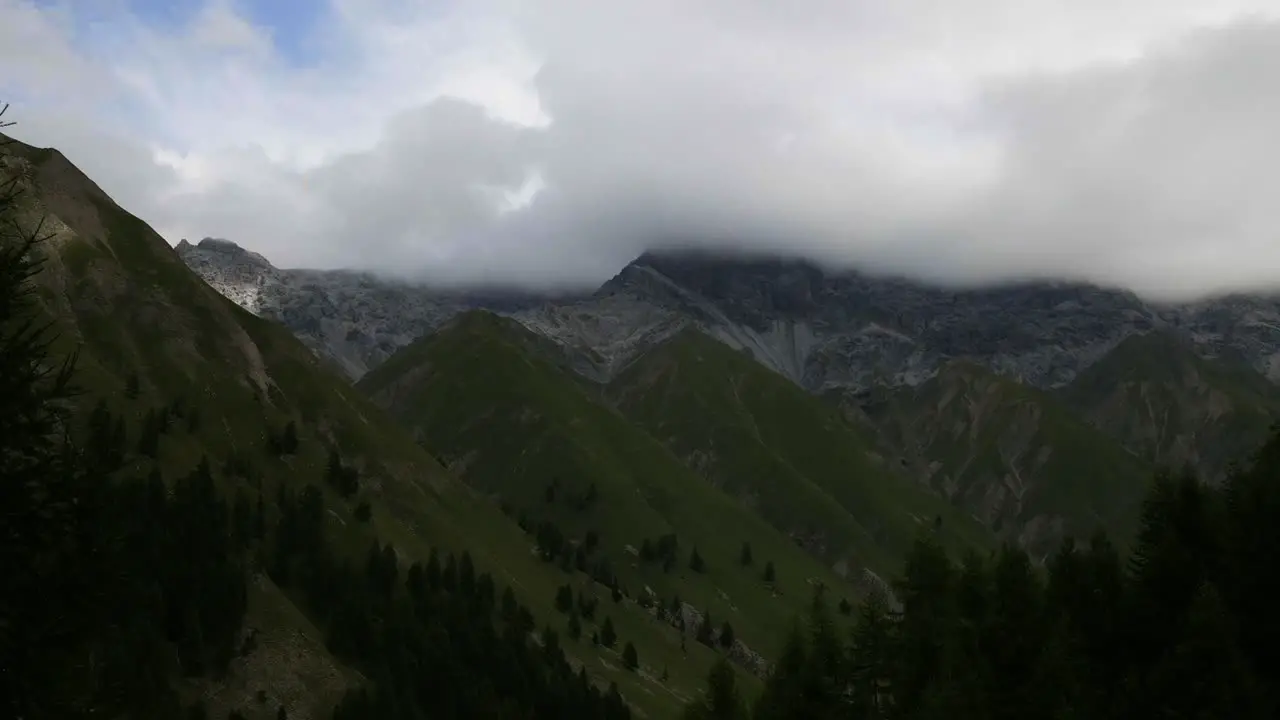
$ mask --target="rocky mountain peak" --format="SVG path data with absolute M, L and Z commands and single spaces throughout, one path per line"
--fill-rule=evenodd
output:
M 184 239 L 177 248 L 181 252 L 194 252 L 210 254 L 215 254 L 221 257 L 221 262 L 240 263 L 254 266 L 264 269 L 275 270 L 274 266 L 261 254 L 247 250 L 231 240 L 222 238 L 206 237 L 193 246 Z
M 250 312 L 260 314 L 264 287 L 279 284 L 278 270 L 261 254 L 249 251 L 226 239 L 207 237 L 194 245 L 184 239 L 174 248 L 182 260 L 216 290 Z
M 1177 306 L 1150 304 L 1128 291 L 1073 282 L 1031 281 L 979 288 L 948 288 L 905 279 L 823 267 L 809 261 L 766 254 L 728 253 L 689 249 L 645 252 L 588 297 L 555 297 L 521 293 L 448 291 L 339 272 L 277 270 L 264 258 L 226 239 L 206 238 L 196 245 L 179 244 L 179 253 L 205 279 L 240 305 L 283 321 L 318 352 L 335 359 L 355 378 L 397 349 L 468 308 L 482 307 L 510 316 L 564 346 L 582 373 L 605 381 L 642 352 L 685 326 L 696 326 L 811 391 L 915 385 L 933 376 L 947 362 L 960 358 L 1037 387 L 1062 387 L 1127 337 L 1156 330 L 1172 331 L 1205 356 L 1235 356 L 1280 382 L 1280 302 L 1275 298 L 1244 296 Z

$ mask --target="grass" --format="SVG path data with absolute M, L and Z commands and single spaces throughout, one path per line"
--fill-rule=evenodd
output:
M 1129 337 L 1062 391 L 1062 398 L 1084 417 L 1136 453 L 1154 463 L 1177 466 L 1188 462 L 1210 479 L 1219 480 L 1230 463 L 1245 461 L 1267 436 L 1271 423 L 1280 416 L 1280 389 L 1248 365 L 1228 358 L 1208 359 L 1198 356 L 1189 345 L 1169 333 L 1155 332 Z
M 767 657 L 775 656 L 794 619 L 809 606 L 813 585 L 823 583 L 835 593 L 853 593 L 849 584 L 750 509 L 697 476 L 663 445 L 612 409 L 592 400 L 576 381 L 533 347 L 527 330 L 508 320 L 480 311 L 462 315 L 449 326 L 403 349 L 358 384 L 405 426 L 412 429 L 433 454 L 445 460 L 479 493 L 496 496 L 534 520 L 549 520 L 578 540 L 593 530 L 600 535 L 600 550 L 633 598 L 650 588 L 665 603 L 678 594 L 683 601 L 709 611 L 717 624 L 728 619 L 741 640 Z M 659 658 L 673 679 L 667 686 L 683 697 L 697 691 L 714 656 L 689 639 L 689 658 L 680 654 L 676 632 L 635 609 L 618 616 L 606 600 L 601 609 L 613 615 L 625 640 L 632 627 L 642 662 L 660 674 Z M 674 532 L 680 541 L 679 560 L 668 574 L 656 563 L 642 563 L 635 553 L 644 540 Z M 551 566 L 534 557 L 531 537 L 509 540 L 523 547 L 503 554 L 504 562 Z M 580 573 L 565 574 L 537 589 L 549 608 L 558 584 L 586 581 Z M 695 545 L 710 568 L 705 574 L 689 570 L 686 560 Z M 779 576 L 776 589 L 761 580 L 761 567 L 773 560 Z M 751 544 L 756 565 L 742 568 L 738 556 L 743 542 Z M 576 503 L 595 485 L 597 500 L 582 507 Z M 540 577 L 532 566 L 512 577 Z M 609 652 L 596 659 L 618 665 Z M 487 532 L 476 524 L 459 532 Z M 662 695 L 647 682 L 639 689 Z M 546 490 L 555 483 L 551 501 Z
M 782 533 L 812 538 L 813 550 L 833 565 L 838 563 L 854 572 L 866 567 L 883 576 L 895 575 L 917 534 L 940 518 L 943 543 L 956 550 L 990 547 L 991 535 L 974 520 L 887 467 L 870 442 L 842 419 L 835 409 L 746 356 L 695 330 L 686 330 L 640 359 L 611 384 L 608 392 L 622 412 L 700 470 L 711 481 L 756 510 Z
M 1140 506 L 1153 472 L 1150 466 L 1071 412 L 1058 398 L 964 361 L 946 365 L 935 377 L 917 387 L 899 391 L 888 401 L 888 409 L 876 417 L 884 431 L 892 435 L 890 442 L 935 465 L 929 481 L 940 491 L 953 493 L 957 500 L 985 518 L 1005 537 L 1025 542 L 1034 554 L 1053 550 L 1064 536 L 1086 539 L 1101 528 L 1123 545 L 1134 532 Z

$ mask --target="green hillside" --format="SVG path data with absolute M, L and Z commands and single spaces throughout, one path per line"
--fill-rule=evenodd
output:
M 537 349 L 535 336 L 513 321 L 479 311 L 463 314 L 446 327 L 404 349 L 364 377 L 358 386 L 414 431 L 436 456 L 473 486 L 491 494 L 543 540 L 546 526 L 568 539 L 565 553 L 556 561 L 583 567 L 607 583 L 613 576 L 628 595 L 639 599 L 651 591 L 658 604 L 671 604 L 675 597 L 710 613 L 715 623 L 730 622 L 738 639 L 767 657 L 774 657 L 798 612 L 807 606 L 816 582 L 851 597 L 854 589 L 747 508 L 696 476 L 662 445 L 614 411 L 592 400 L 571 376 Z M 690 565 L 694 550 L 706 565 L 700 573 Z M 750 545 L 751 565 L 741 563 L 744 543 Z M 580 557 L 568 557 L 574 547 L 591 548 Z M 775 582 L 763 579 L 769 564 L 775 568 Z
M 371 542 L 392 543 L 400 570 L 442 554 L 468 552 L 468 561 L 532 611 L 534 627 L 549 626 L 565 634 L 565 618 L 555 610 L 555 592 L 567 576 L 531 555 L 531 539 L 493 505 L 453 478 L 365 396 L 334 375 L 286 330 L 245 312 L 197 279 L 156 232 L 118 206 L 57 151 L 36 149 L 14 142 L 0 148 L 0 174 L 23 191 L 16 204 L 4 206 L 5 220 L 22 229 L 42 223 L 47 239 L 36 247 L 44 266 L 34 278 L 38 313 L 53 322 L 55 355 L 78 352 L 76 382 L 85 392 L 75 399 L 73 434 L 91 444 L 119 418 L 109 471 L 127 485 L 149 476 L 161 478 L 180 498 L 210 477 L 220 498 L 251 514 L 255 504 L 266 533 L 244 551 L 247 608 L 239 632 L 247 638 L 222 678 L 213 679 L 198 672 L 176 684 L 183 702 L 202 701 L 211 717 L 225 717 L 233 708 L 249 718 L 272 717 L 284 706 L 290 718 L 327 718 L 348 689 L 387 687 L 330 651 L 340 620 L 362 596 L 325 593 L 304 583 L 336 582 L 346 565 L 365 566 Z M 607 600 L 595 620 L 583 620 L 587 635 L 612 615 L 620 640 L 613 650 L 564 640 L 564 654 L 602 688 L 614 682 L 642 716 L 671 717 L 697 685 L 715 653 L 702 647 L 689 648 L 688 670 L 663 683 L 657 679 L 666 655 L 679 655 L 679 638 L 632 603 L 609 607 Z M 281 543 L 298 513 L 314 519 L 323 531 L 294 563 L 319 562 L 284 590 L 276 581 Z M 619 659 L 625 641 L 636 642 L 641 672 L 627 671 Z M 118 519 L 131 534 L 148 532 L 134 518 Z M 323 508 L 308 516 L 308 502 L 318 499 Z M 387 601 L 408 603 L 400 590 Z
M 893 449 L 914 475 L 962 507 L 967 508 L 1001 536 L 1018 541 L 1038 556 L 1052 552 L 1065 536 L 1085 540 L 1099 527 L 1106 530 L 1121 542 L 1127 542 L 1136 527 L 1138 509 L 1153 471 L 1148 465 L 1073 414 L 1057 398 L 962 360 L 945 365 L 936 376 L 919 386 L 886 393 L 861 405 L 865 420 L 878 429 L 883 446 Z
M 1170 333 L 1154 332 L 1128 338 L 1081 374 L 1062 392 L 1066 402 L 1094 425 L 1149 461 L 1178 469 L 1189 464 L 1205 478 L 1221 482 L 1230 463 L 1244 462 L 1266 437 L 1270 425 L 1280 417 L 1280 389 L 1248 366 L 1225 359 L 1208 360 L 1197 355 L 1189 346 Z
M 942 542 L 954 549 L 986 547 L 992 536 L 971 518 L 888 468 L 869 443 L 829 406 L 746 356 L 695 330 L 686 330 L 633 363 L 608 388 L 620 411 L 661 441 L 705 478 L 840 571 L 855 577 L 864 567 L 886 577 L 894 574 L 918 533 L 940 521 Z

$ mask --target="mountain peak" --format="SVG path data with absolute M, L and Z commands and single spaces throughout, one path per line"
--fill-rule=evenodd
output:
M 278 271 L 264 256 L 247 250 L 227 239 L 206 237 L 194 245 L 184 238 L 175 246 L 175 250 L 182 260 L 217 291 L 257 315 L 260 311 L 262 288 L 278 282 Z

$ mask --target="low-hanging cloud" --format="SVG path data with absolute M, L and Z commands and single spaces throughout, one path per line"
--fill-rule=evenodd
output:
M 0 30 L 0 93 L 18 100 L 19 138 L 60 148 L 121 202 L 174 241 L 211 235 L 231 238 L 285 266 L 361 267 L 445 282 L 596 283 L 645 249 L 672 244 L 776 251 L 943 281 L 978 282 L 1024 277 L 1068 277 L 1122 285 L 1160 297 L 1274 286 L 1280 276 L 1280 204 L 1273 201 L 1280 147 L 1280 10 L 1271 1 L 1215 3 L 987 0 L 971 3 L 814 0 L 802 14 L 763 0 L 617 2 L 488 0 L 453 4 L 335 0 L 308 37 L 316 52 L 304 62 L 280 52 L 281 39 L 254 25 L 232 0 L 211 0 L 182 27 L 163 26 L 122 12 L 88 24 L 74 6 L 0 0 L 0 15 L 20 19 Z

